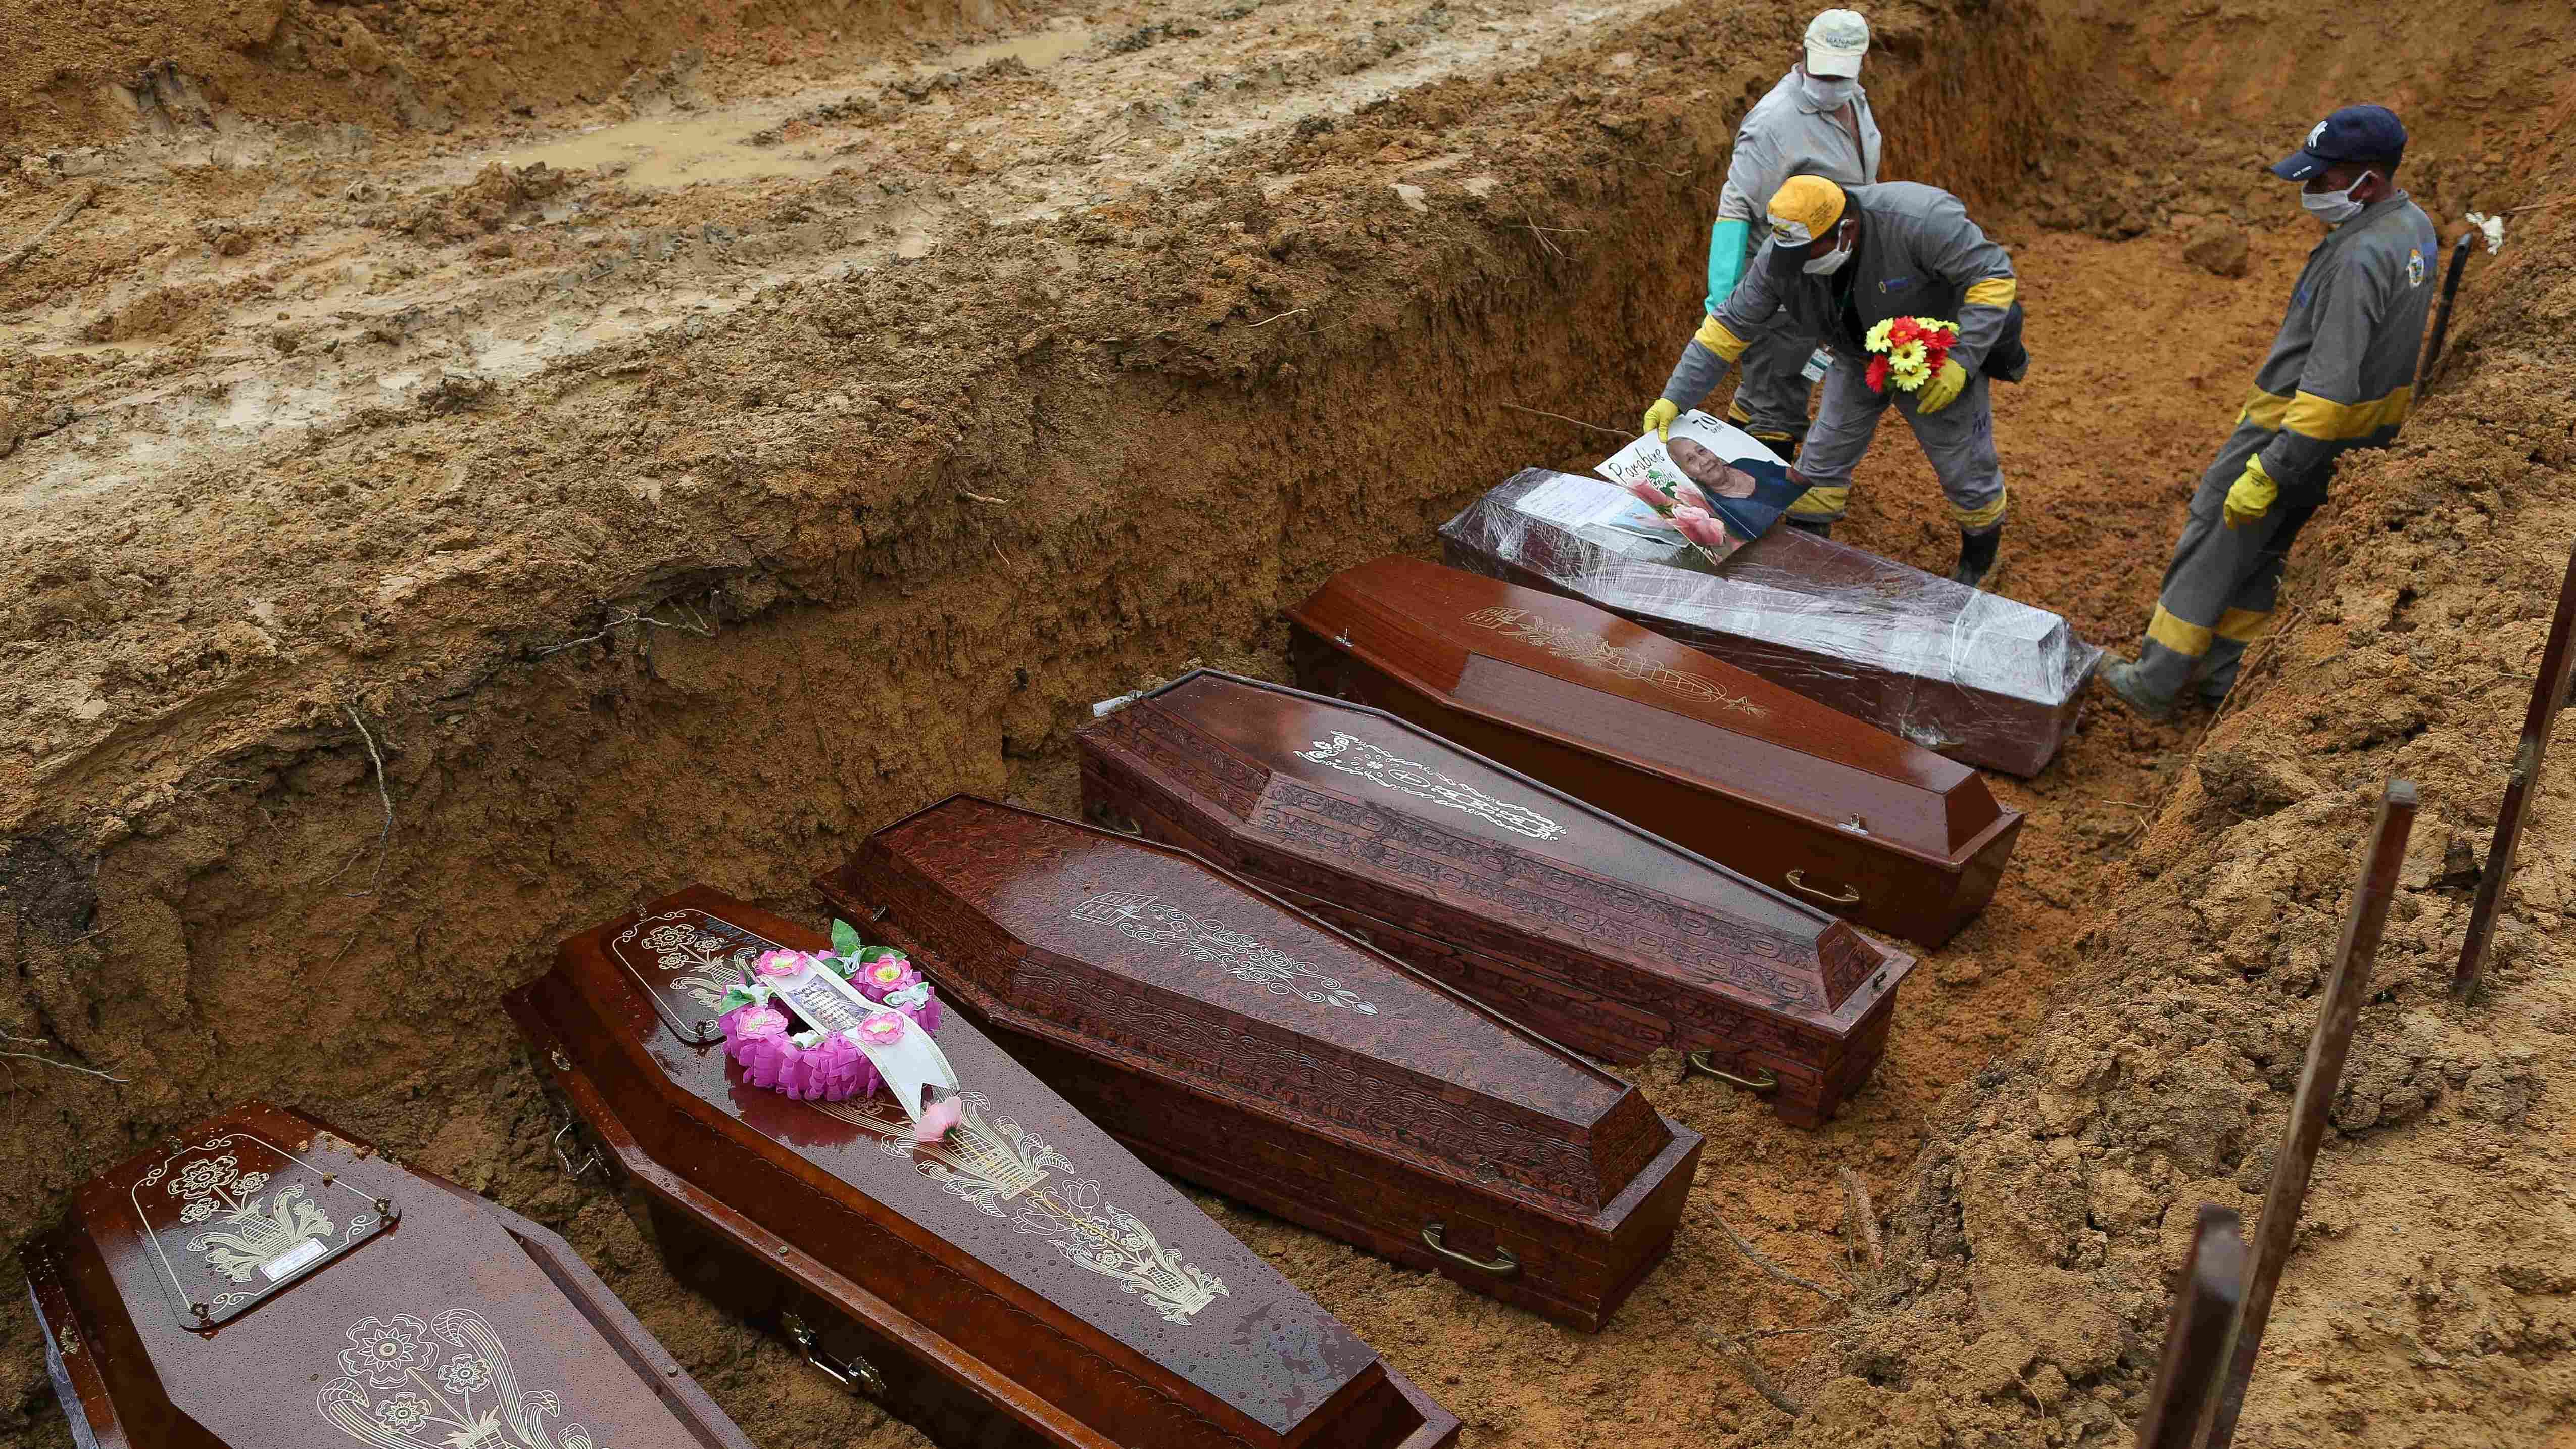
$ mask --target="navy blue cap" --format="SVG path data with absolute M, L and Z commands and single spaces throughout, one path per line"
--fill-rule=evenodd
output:
M 2301 148 L 2271 168 L 2275 175 L 2285 180 L 2304 181 L 2337 162 L 2395 160 L 2403 156 L 2408 134 L 2393 111 L 2371 103 L 2340 108 L 2311 130 Z

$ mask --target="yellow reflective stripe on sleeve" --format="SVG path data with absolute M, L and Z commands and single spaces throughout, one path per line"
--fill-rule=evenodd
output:
M 1742 425 L 1751 421 L 1751 414 L 1744 403 L 1739 399 L 1731 403 L 1726 416 L 1731 424 Z
M 1970 306 L 1986 306 L 2007 310 L 2013 303 L 2017 295 L 2017 280 L 2010 277 L 1984 279 L 1969 286 L 1964 293 L 1963 304 Z
M 1848 504 L 1849 486 L 1813 486 L 1800 495 L 1790 506 L 1789 512 L 1796 517 L 1834 519 L 1844 514 Z
M 2186 622 L 2171 614 L 2159 603 L 2154 610 L 2147 629 L 2148 638 L 2159 645 L 2188 657 L 2198 658 L 2206 653 L 2214 637 L 2213 630 Z
M 2271 431 L 2280 432 L 2293 400 L 2289 397 L 2275 394 L 2256 388 L 2251 390 L 2238 419 L 2240 424 L 2249 422 Z
M 2000 491 L 1991 503 L 1974 509 L 1963 508 L 1953 502 L 1951 509 L 1955 522 L 1962 531 L 1971 532 L 1980 531 L 1995 525 L 2005 516 L 2008 503 L 2008 493 Z
M 1709 315 L 1694 338 L 1729 363 L 1737 361 L 1750 344 L 1747 340 L 1738 337 L 1725 327 L 1715 315 Z
M 2381 398 L 2348 404 L 2338 403 L 2301 390 L 2289 401 L 2282 427 L 2303 437 L 2331 441 L 2359 438 L 2402 423 L 2411 405 L 2411 386 L 2400 387 Z
M 2212 631 L 2216 637 L 2239 643 L 2250 643 L 2264 632 L 2272 616 L 2272 610 L 2231 609 L 2224 612 Z

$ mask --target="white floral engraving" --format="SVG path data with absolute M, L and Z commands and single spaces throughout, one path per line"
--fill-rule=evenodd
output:
M 1329 741 L 1316 741 L 1313 750 L 1297 751 L 1298 756 L 1446 808 L 1461 811 L 1504 829 L 1536 839 L 1553 839 L 1566 835 L 1566 827 L 1531 810 L 1505 802 L 1417 762 L 1401 759 L 1373 744 L 1336 730 Z
M 1376 1015 L 1379 1009 L 1342 985 L 1338 979 L 1220 923 L 1199 919 L 1146 893 L 1103 892 L 1087 897 L 1072 913 L 1074 919 L 1111 926 L 1135 940 L 1175 946 L 1188 958 L 1218 965 L 1230 975 L 1279 996 L 1295 996 L 1310 1003 Z
M 470 1309 L 452 1308 L 430 1320 L 399 1312 L 386 1319 L 370 1315 L 343 1331 L 350 1346 L 337 1355 L 342 1374 L 322 1387 L 316 1404 L 323 1418 L 351 1437 L 381 1449 L 596 1449 L 588 1431 L 576 1422 L 551 1431 L 547 1420 L 562 1417 L 562 1405 L 555 1391 L 528 1389 L 517 1377 L 507 1347 L 485 1319 Z
M 1464 622 L 1475 627 L 1498 631 L 1522 642 L 1533 644 L 1554 656 L 1589 665 L 1685 697 L 1702 700 L 1724 710 L 1758 716 L 1767 712 L 1749 696 L 1732 693 L 1717 682 L 1665 666 L 1640 652 L 1610 644 L 1604 639 L 1519 609 L 1492 607 L 1467 615 Z
M 141 1177 L 132 1190 L 138 1217 L 150 1222 L 142 1207 L 145 1190 L 158 1186 L 167 1197 L 179 1200 L 178 1223 L 187 1226 L 209 1225 L 186 1240 L 186 1250 L 198 1254 L 217 1277 L 242 1287 L 195 1299 L 180 1278 L 157 1231 L 151 1242 L 192 1326 L 202 1326 L 282 1285 L 332 1254 L 336 1231 L 338 1248 L 356 1243 L 380 1223 L 373 1213 L 357 1212 L 342 1231 L 314 1200 L 306 1183 L 291 1183 L 270 1196 L 271 1171 L 241 1171 L 243 1144 L 270 1146 L 247 1134 L 229 1134 L 174 1154 Z
M 1046 1235 L 1067 1261 L 1116 1281 L 1124 1292 L 1138 1296 L 1170 1323 L 1182 1324 L 1229 1290 L 1220 1279 L 1185 1261 L 1138 1218 L 1106 1200 L 1099 1182 L 1076 1176 L 1076 1165 L 1059 1151 L 1006 1116 L 988 1115 L 989 1100 L 981 1093 L 961 1092 L 962 1120 L 939 1144 L 919 1144 L 900 1109 L 881 1098 L 808 1104 L 877 1135 L 886 1154 L 913 1160 L 922 1174 L 988 1216 L 1009 1221 L 1021 1232 Z

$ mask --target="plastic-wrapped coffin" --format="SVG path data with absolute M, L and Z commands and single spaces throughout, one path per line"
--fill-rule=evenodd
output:
M 57 1396 L 84 1449 L 233 1446 L 237 1449 L 415 1449 L 448 1444 L 485 1448 L 752 1449 L 752 1445 L 558 1237 L 443 1180 L 411 1171 L 305 1115 L 254 1102 L 208 1120 L 85 1185 L 65 1226 L 21 1249 Z
M 1389 711 L 1482 756 L 1526 773 L 1750 877 L 1863 925 L 1938 947 L 1986 905 L 2023 819 L 1998 805 L 1981 776 L 1967 768 L 1582 602 L 1398 556 L 1346 570 L 1291 611 L 1291 661 L 1306 688 Z
M 1441 528 L 1445 557 L 1455 567 L 1574 597 L 1653 628 L 1714 657 L 1964 763 L 2023 776 L 2038 774 L 2074 730 L 2086 683 L 2103 656 L 2056 615 L 1917 570 L 1849 545 L 1779 527 L 1714 567 L 1671 535 L 1652 536 L 1605 521 L 1628 507 L 1628 494 L 1601 480 L 1528 468 L 1488 493 Z
M 955 797 L 874 834 L 845 867 L 816 883 L 843 912 L 869 918 L 956 1002 L 986 1021 L 1012 1051 L 1152 1165 L 1268 1211 L 1578 1327 L 1597 1328 L 1668 1249 L 1688 1193 L 1701 1139 L 1658 1115 L 1634 1088 L 1184 851 L 970 797 Z
M 1768 1082 L 1783 1118 L 1815 1126 L 1876 1066 L 1910 956 L 1880 948 L 1843 922 L 1383 712 L 1260 681 L 1202 670 L 1132 702 L 1079 734 L 1084 800 L 1095 817 L 1206 855 L 1555 1040 L 1603 1060 L 1632 1063 L 1663 1046 L 1746 1083 Z
M 1371 1349 L 953 1012 L 934 1032 L 960 1083 L 964 1117 L 939 1143 L 924 1146 L 891 1096 L 801 1102 L 746 1082 L 706 1024 L 740 965 L 771 949 L 825 950 L 824 937 L 699 886 L 565 942 L 553 970 L 509 1000 L 537 1055 L 650 1205 L 659 1242 L 681 1279 L 750 1318 L 785 1329 L 817 1364 L 952 1449 L 1202 1449 L 1329 1444 L 1381 1449 L 1434 1449 L 1454 1442 L 1458 1423 L 1386 1366 Z

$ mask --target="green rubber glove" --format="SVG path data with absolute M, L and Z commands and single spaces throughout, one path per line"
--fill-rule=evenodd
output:
M 1749 251 L 1749 223 L 1741 219 L 1722 219 L 1713 223 L 1707 267 L 1708 294 L 1705 300 L 1704 313 L 1715 314 L 1740 281 Z
M 2248 458 L 2244 470 L 2231 487 L 2223 505 L 2223 523 L 2230 531 L 2264 518 L 2277 498 L 2278 486 L 2261 466 L 2259 454 Z
M 1955 402 L 1968 385 L 1969 375 L 1963 366 L 1954 360 L 1945 360 L 1939 372 L 1916 392 L 1917 412 L 1926 415 L 1938 412 Z
M 1669 441 L 1670 426 L 1678 418 L 1680 410 L 1677 405 L 1668 399 L 1658 398 L 1645 412 L 1642 431 L 1655 433 L 1659 440 Z

